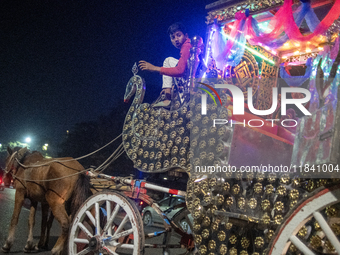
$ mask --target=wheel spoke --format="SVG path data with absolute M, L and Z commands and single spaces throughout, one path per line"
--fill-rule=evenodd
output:
M 88 239 L 91 239 L 93 236 L 83 224 L 79 222 L 78 225 L 81 230 L 85 233 Z
M 75 255 L 84 255 L 90 252 L 91 251 L 89 247 L 80 252 Z
M 126 214 L 124 218 L 121 222 L 119 226 L 116 230 L 114 235 L 118 234 L 123 228 L 125 224 L 128 220 L 128 215 Z
M 134 245 L 132 244 L 125 244 L 115 243 L 115 246 L 120 248 L 127 249 L 134 249 Z
M 115 233 L 115 234 L 111 239 L 111 240 L 115 240 L 119 238 L 127 236 L 132 233 L 133 233 L 133 229 L 129 229 L 129 230 L 124 231 L 120 233 Z
M 94 226 L 96 225 L 95 220 L 92 214 L 90 213 L 92 212 L 86 211 L 86 214 Z
M 100 210 L 99 203 L 95 203 L 95 207 L 96 225 L 95 224 L 96 228 L 96 234 L 98 234 L 99 235 L 101 231 L 100 226 Z
M 75 238 L 74 241 L 76 243 L 89 244 L 89 240 L 85 239 Z
M 340 253 L 340 244 L 337 238 L 320 212 L 313 212 L 313 214 L 315 218 L 326 235 L 328 239 L 336 250 L 339 255 Z
M 110 219 L 111 213 L 111 203 L 110 201 L 106 201 L 107 218 L 108 219 Z M 110 236 L 112 236 L 112 229 L 110 226 L 107 230 L 107 234 Z M 104 233 L 106 232 L 105 230 Z
M 111 228 L 113 221 L 118 213 L 118 212 L 120 208 L 120 207 L 117 203 L 115 207 L 115 208 L 111 216 L 110 215 L 110 219 L 107 222 L 104 228 L 103 234 L 104 232 L 105 234 L 107 230 L 108 232 L 108 228 Z
M 299 238 L 293 235 L 293 236 L 290 237 L 291 242 L 304 254 L 307 255 L 314 255 L 316 254 L 312 252 Z

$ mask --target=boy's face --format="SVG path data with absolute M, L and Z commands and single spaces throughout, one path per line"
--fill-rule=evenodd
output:
M 170 36 L 171 41 L 174 46 L 179 49 L 181 48 L 181 47 L 184 43 L 188 37 L 188 36 L 186 33 L 184 36 L 183 32 L 179 31 L 175 31 L 177 32 L 172 33 Z

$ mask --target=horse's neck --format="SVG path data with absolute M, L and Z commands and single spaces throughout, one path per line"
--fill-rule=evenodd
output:
M 22 161 L 28 161 L 26 160 L 32 161 L 39 160 L 43 158 L 44 158 L 42 154 L 41 153 L 37 151 L 32 151 L 34 152 L 27 151 L 20 160 L 20 161 L 24 162 Z
M 24 155 L 26 156 L 20 161 L 20 164 L 18 164 L 17 170 L 15 175 L 18 176 L 23 175 L 25 170 L 26 170 L 26 167 L 29 167 L 33 165 L 37 165 L 40 162 L 44 160 L 44 157 L 39 153 L 31 153 L 31 154 Z

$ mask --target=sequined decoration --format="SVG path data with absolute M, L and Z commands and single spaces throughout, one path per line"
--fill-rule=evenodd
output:
M 232 247 L 229 252 L 230 255 L 237 255 L 238 252 L 236 248 L 234 247 Z
M 338 215 L 338 210 L 333 206 L 329 206 L 328 208 L 327 206 L 325 211 L 328 217 L 334 217 Z
M 247 249 L 249 247 L 250 243 L 250 241 L 245 237 L 244 236 L 241 240 L 241 246 L 245 249 Z
M 254 191 L 256 194 L 260 194 L 262 191 L 262 184 L 260 183 L 256 183 L 254 186 Z
M 272 230 L 268 230 L 265 236 L 266 237 L 266 241 L 269 243 L 273 237 L 275 232 Z
M 237 239 L 236 235 L 231 235 L 229 238 L 229 242 L 232 244 L 236 244 L 237 240 Z
M 283 219 L 282 215 L 276 215 L 274 218 L 274 222 L 276 225 L 280 225 L 282 223 Z
M 289 247 L 289 251 L 293 253 L 297 252 L 297 249 L 295 245 L 291 244 Z
M 332 253 L 335 252 L 335 248 L 334 247 L 329 240 L 326 240 L 325 243 L 325 247 L 328 251 Z
M 200 235 L 195 235 L 194 240 L 197 245 L 201 244 L 202 240 L 202 236 Z
M 298 236 L 302 238 L 306 236 L 307 234 L 307 227 L 306 226 L 302 226 L 302 227 L 298 232 Z
M 220 254 L 222 255 L 226 255 L 228 250 L 226 245 L 225 244 L 221 244 L 220 248 L 219 249 Z
M 201 255 L 203 255 L 207 253 L 207 247 L 205 245 L 201 245 L 199 248 L 199 251 Z
M 245 208 L 245 204 L 246 204 L 245 198 L 242 197 L 238 199 L 237 204 L 239 209 L 244 209 Z
M 229 222 L 228 222 L 224 224 L 226 225 L 225 226 L 226 230 L 230 230 L 232 228 L 233 224 Z
M 294 189 L 290 191 L 289 194 L 289 198 L 293 200 L 297 200 L 299 196 L 299 191 L 296 189 Z
M 320 237 L 316 235 L 317 236 L 312 236 L 310 239 L 310 244 L 314 247 L 312 248 L 316 248 L 316 249 L 320 247 L 321 247 L 322 243 L 322 241 Z
M 209 235 L 209 230 L 208 229 L 204 229 L 201 234 L 204 239 L 207 239 L 208 238 L 210 234 Z
M 236 196 L 240 191 L 240 186 L 237 184 L 236 184 L 232 187 L 232 191 Z
M 263 211 L 267 211 L 270 210 L 270 201 L 267 199 L 263 200 L 261 203 L 261 207 Z
M 266 186 L 265 189 L 265 193 L 268 195 L 272 194 L 274 192 L 274 188 L 273 185 L 270 184 Z
M 251 209 L 255 209 L 257 206 L 257 200 L 255 198 L 251 198 L 248 203 L 249 208 Z
M 277 201 L 279 202 L 276 202 L 274 206 L 274 210 L 278 213 L 282 213 L 284 209 L 284 205 L 282 201 Z
M 269 224 L 271 219 L 270 220 L 270 216 L 268 214 L 264 214 L 262 218 L 263 219 L 261 219 L 263 224 Z
M 221 230 L 222 231 L 219 231 L 217 236 L 219 241 L 223 242 L 224 241 L 226 237 L 226 233 L 225 232 Z
M 215 250 L 216 246 L 216 242 L 214 240 L 210 240 L 208 244 L 209 251 L 210 250 Z
M 254 243 L 257 249 L 258 248 L 262 248 L 264 244 L 264 241 L 262 237 L 256 237 L 254 241 Z

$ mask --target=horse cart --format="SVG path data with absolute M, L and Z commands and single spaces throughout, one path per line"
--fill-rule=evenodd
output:
M 124 149 L 136 168 L 144 172 L 153 173 L 166 172 L 188 174 L 187 191 L 166 188 L 144 181 L 89 172 L 93 187 L 99 190 L 80 207 L 72 223 L 69 240 L 69 254 L 148 254 L 148 248 L 163 248 L 163 254 L 169 254 L 171 248 L 186 248 L 186 254 L 336 254 L 340 254 L 340 220 L 339 149 L 340 105 L 338 101 L 339 67 L 340 62 L 338 17 L 340 12 L 340 1 L 295 1 L 287 0 L 263 1 L 252 0 L 244 2 L 221 1 L 208 5 L 207 38 L 204 51 L 202 41 L 198 36 L 191 39 L 192 48 L 188 66 L 188 78 L 183 82 L 175 80 L 170 109 L 155 108 L 143 101 L 145 82 L 138 74 L 135 66 L 133 76 L 126 86 L 125 100 L 134 98 L 125 120 L 122 135 Z M 164 230 L 145 234 L 142 219 L 132 199 L 139 199 L 150 205 L 163 220 Z M 170 219 L 149 194 L 150 190 L 183 196 L 187 203 L 174 206 L 168 210 L 182 209 Z M 163 236 L 163 244 L 146 244 L 145 239 Z M 171 232 L 176 232 L 180 237 L 180 244 L 170 244 Z M 183 219 L 191 226 L 184 231 L 181 223 Z

